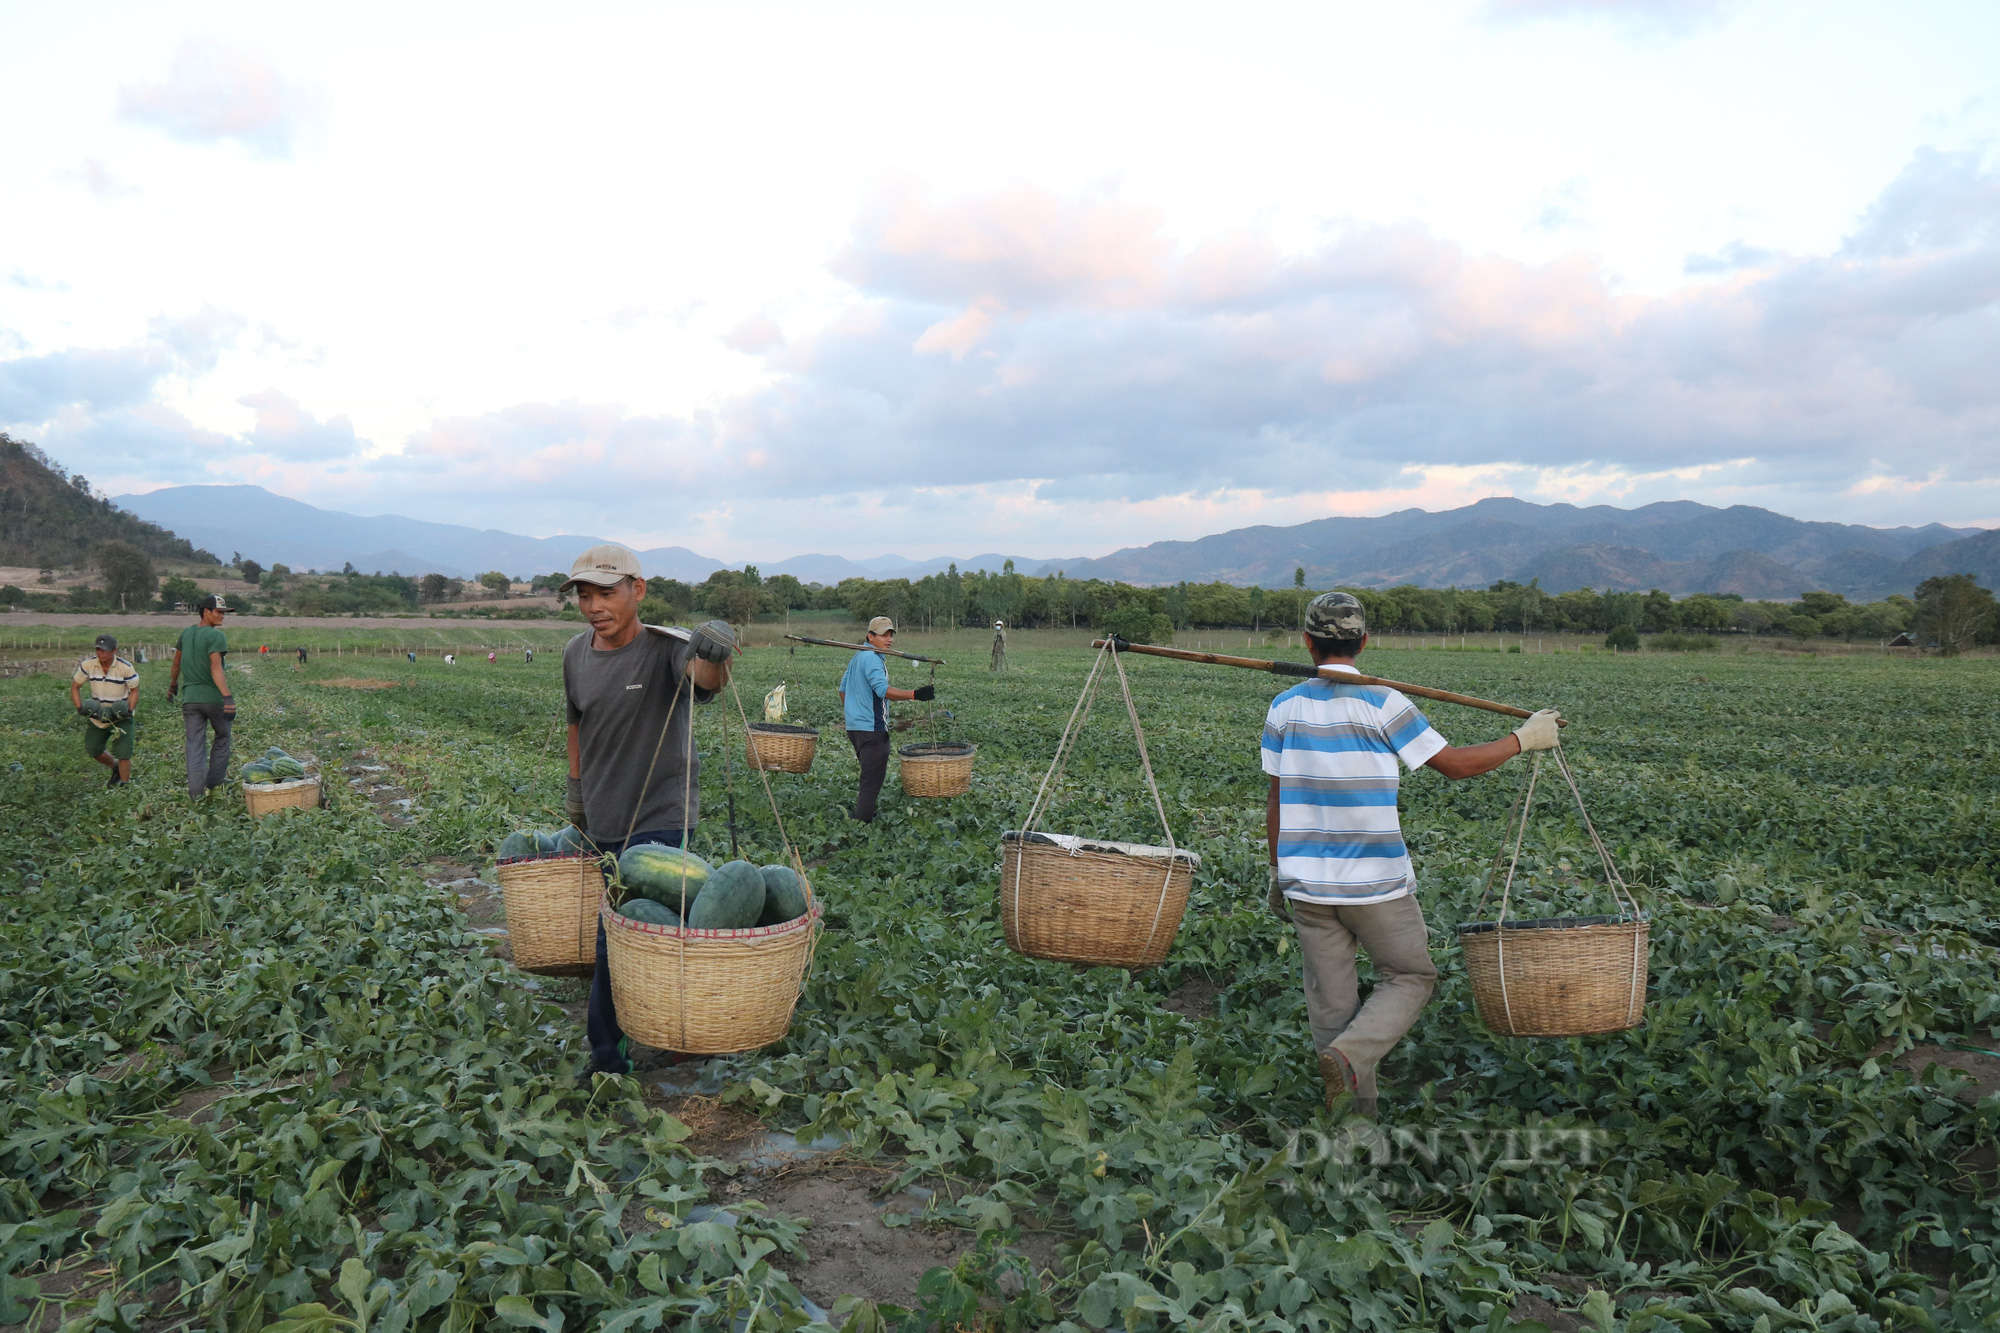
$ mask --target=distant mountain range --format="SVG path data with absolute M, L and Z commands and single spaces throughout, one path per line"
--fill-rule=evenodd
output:
M 1499 580 L 1538 581 L 1548 591 L 1664 589 L 1677 595 L 1701 591 L 1785 600 L 1817 588 L 1865 599 L 1912 590 L 1922 579 L 1943 573 L 1972 573 L 1991 586 L 2000 578 L 2000 531 L 1942 526 L 1886 528 L 1802 521 L 1750 506 L 1718 508 L 1687 501 L 1657 503 L 1630 510 L 1494 498 L 1438 514 L 1416 509 L 1378 517 L 1321 519 L 1286 527 L 1249 527 L 1190 541 L 1159 542 L 1094 558 L 1043 560 L 1013 557 L 1017 571 L 1158 585 L 1185 581 L 1290 586 L 1295 568 L 1304 567 L 1309 586 L 1485 586 Z M 440 572 L 467 578 L 494 568 L 518 577 L 562 569 L 600 538 L 580 534 L 540 538 L 391 516 L 363 517 L 323 510 L 252 486 L 190 486 L 116 498 L 117 506 L 206 548 L 297 568 Z M 919 578 L 955 565 L 963 572 L 1002 569 L 1005 555 L 913 560 L 894 554 L 860 560 L 816 553 L 760 564 L 761 572 L 831 585 L 847 578 Z M 639 551 L 648 575 L 699 581 L 726 564 L 678 546 Z
M 1379 517 L 1322 519 L 1286 527 L 1252 527 L 1185 542 L 1160 542 L 1095 559 L 1064 562 L 1066 574 L 1147 584 L 1217 580 L 1274 587 L 1290 585 L 1294 569 L 1304 567 L 1308 586 L 1485 586 L 1505 578 L 1558 592 L 1585 586 L 1603 590 L 1736 593 L 1749 598 L 1791 599 L 1810 589 L 1871 598 L 1910 589 L 1935 572 L 1965 572 L 2000 579 L 2000 531 L 1939 526 L 1887 528 L 1803 521 L 1745 505 L 1722 509 L 1686 501 L 1657 503 L 1628 511 L 1607 506 L 1540 505 L 1511 498 L 1492 498 L 1440 514 L 1413 509 Z
M 319 508 L 251 485 L 175 486 L 112 500 L 120 509 L 228 558 L 233 553 L 298 569 L 339 570 L 350 563 L 364 572 L 441 573 L 465 579 L 495 569 L 520 578 L 566 569 L 579 553 L 607 539 L 584 534 L 539 538 L 395 516 L 364 517 Z M 860 561 L 829 555 L 802 555 L 761 567 L 765 575 L 788 573 L 804 582 L 835 583 L 847 578 L 917 578 L 949 568 L 950 557 L 917 562 L 893 554 Z M 728 564 L 678 546 L 638 550 L 646 574 L 697 583 Z M 1004 568 L 1006 556 L 986 555 L 956 562 L 962 571 Z M 1019 559 L 1016 564 L 1024 570 L 1041 562 Z

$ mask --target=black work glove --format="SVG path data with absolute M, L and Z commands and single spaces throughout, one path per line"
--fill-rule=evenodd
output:
M 915 701 L 928 702 L 934 699 L 936 694 L 934 686 L 926 684 L 916 688 L 913 693 Z
M 224 717 L 232 719 L 236 716 L 236 705 L 232 695 L 224 695 L 222 699 L 222 708 Z
M 178 683 L 169 686 L 166 696 L 167 701 L 171 703 L 176 701 L 178 693 Z
M 580 776 L 570 776 L 567 780 L 566 794 L 564 808 L 568 822 L 580 831 L 584 829 L 586 820 Z
M 724 664 L 729 662 L 736 648 L 736 637 L 732 627 L 724 620 L 710 620 L 697 627 L 691 635 L 690 644 L 695 655 L 707 661 Z

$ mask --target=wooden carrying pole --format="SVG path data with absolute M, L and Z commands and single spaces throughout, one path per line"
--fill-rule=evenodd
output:
M 787 634 L 783 638 L 812 645 L 833 647 L 856 651 L 866 650 L 914 661 L 945 665 L 944 659 L 936 658 L 901 652 L 891 649 L 880 649 L 868 644 L 857 644 L 799 635 Z
M 1471 707 L 1516 718 L 1532 717 L 1530 710 L 1462 694 L 1355 673 L 1326 671 L 1308 664 L 1247 658 L 1137 644 L 1115 639 L 1112 646 L 1117 651 L 1262 671 L 1277 675 L 1309 679 L 1322 677 L 1343 683 L 1381 686 L 1419 697 Z M 1093 641 L 1092 648 L 1103 648 L 1106 640 Z M 1568 726 L 1566 721 L 1558 719 L 1558 726 Z

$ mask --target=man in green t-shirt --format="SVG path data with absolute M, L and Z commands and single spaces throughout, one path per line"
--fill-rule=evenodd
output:
M 230 737 L 236 709 L 225 675 L 224 660 L 229 648 L 221 626 L 228 608 L 219 597 L 210 594 L 198 603 L 199 622 L 183 631 L 175 648 L 167 697 L 170 702 L 181 696 L 186 742 L 186 772 L 190 796 L 197 799 L 226 781 L 231 748 Z M 214 729 L 214 744 L 210 749 L 208 731 Z M 183 686 L 183 662 L 188 672 Z

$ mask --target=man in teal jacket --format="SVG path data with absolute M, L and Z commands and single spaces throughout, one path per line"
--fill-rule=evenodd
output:
M 889 616 L 879 616 L 870 620 L 866 640 L 870 649 L 854 653 L 840 684 L 845 726 L 860 766 L 859 788 L 852 818 L 872 824 L 889 759 L 889 732 L 886 701 L 928 701 L 935 697 L 934 687 L 926 685 L 911 691 L 889 687 L 885 663 L 880 651 L 892 648 L 896 631 Z

